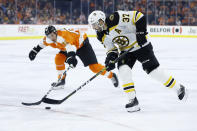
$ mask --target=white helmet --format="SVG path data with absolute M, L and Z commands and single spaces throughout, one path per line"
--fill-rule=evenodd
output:
M 92 26 L 93 26 L 93 29 L 95 25 L 96 26 L 102 29 L 100 30 L 103 30 L 104 26 L 104 24 L 100 25 L 99 20 L 102 20 L 105 24 L 105 21 L 106 17 L 104 12 L 97 10 L 95 11 L 94 11 L 89 15 L 88 19 L 88 23 Z

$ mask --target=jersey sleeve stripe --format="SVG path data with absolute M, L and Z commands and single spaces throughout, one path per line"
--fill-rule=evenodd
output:
M 135 22 L 137 22 L 143 15 L 140 11 L 138 14 Z
M 135 21 L 137 16 L 137 15 L 141 12 L 137 11 L 135 15 Z
M 135 25 L 135 19 L 136 11 L 133 11 L 133 15 L 132 20 L 133 25 Z

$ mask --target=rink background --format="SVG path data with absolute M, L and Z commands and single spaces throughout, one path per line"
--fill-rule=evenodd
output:
M 40 99 L 50 87 L 51 83 L 56 80 L 56 73 L 54 61 L 54 57 L 58 50 L 48 47 L 41 51 L 32 63 L 28 58 L 28 53 L 33 47 L 38 44 L 39 40 L 27 40 L 5 41 L 0 41 L 0 115 L 0 131 L 18 131 L 22 130 L 35 131 L 41 131 L 43 130 L 52 131 L 56 130 L 63 131 L 67 130 L 72 131 L 84 130 L 88 131 L 90 130 L 103 131 L 107 130 L 142 131 L 193 131 L 197 129 L 195 125 L 197 118 L 197 92 L 196 88 L 197 84 L 196 78 L 197 70 L 197 44 L 196 46 L 197 39 L 193 38 L 152 38 L 152 42 L 154 47 L 155 53 L 163 69 L 173 74 L 177 80 L 183 83 L 190 91 L 189 97 L 186 103 L 179 102 L 175 93 L 169 89 L 167 89 L 160 84 L 149 78 L 142 69 L 140 64 L 137 62 L 133 71 L 133 77 L 135 84 L 138 97 L 142 111 L 134 113 L 127 113 L 124 108 L 127 102 L 127 98 L 121 88 L 114 88 L 108 79 L 100 76 L 89 84 L 83 89 L 63 104 L 53 106 L 51 111 L 44 110 L 46 103 L 39 106 L 27 107 L 21 105 L 21 101 L 29 102 L 33 102 Z M 85 69 L 80 61 L 77 68 L 68 72 L 67 84 L 65 89 L 60 91 L 55 91 L 49 96 L 53 98 L 62 98 L 89 78 L 94 74 L 86 67 Z M 99 62 L 103 64 L 105 59 L 105 52 L 103 47 L 95 38 L 91 38 L 91 43 L 95 50 Z

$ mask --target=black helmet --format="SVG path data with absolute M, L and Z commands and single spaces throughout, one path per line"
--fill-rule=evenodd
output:
M 55 27 L 51 25 L 49 25 L 49 26 L 45 28 L 45 34 L 46 36 L 52 33 L 52 32 L 56 33 L 57 32 Z

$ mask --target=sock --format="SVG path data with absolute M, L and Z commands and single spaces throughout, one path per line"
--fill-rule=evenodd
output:
M 151 72 L 149 74 L 150 77 L 161 83 L 165 86 L 169 88 L 171 88 L 175 90 L 176 91 L 180 89 L 180 85 L 176 80 L 175 78 L 170 75 L 166 74 L 163 70 L 158 67 L 159 68 L 157 68 Z
M 134 84 L 132 78 L 132 73 L 131 68 L 127 65 L 123 65 L 119 67 L 119 73 L 121 81 L 123 85 L 122 86 L 124 91 L 127 95 L 129 100 L 134 99 L 136 96 L 136 92 L 134 88 Z

